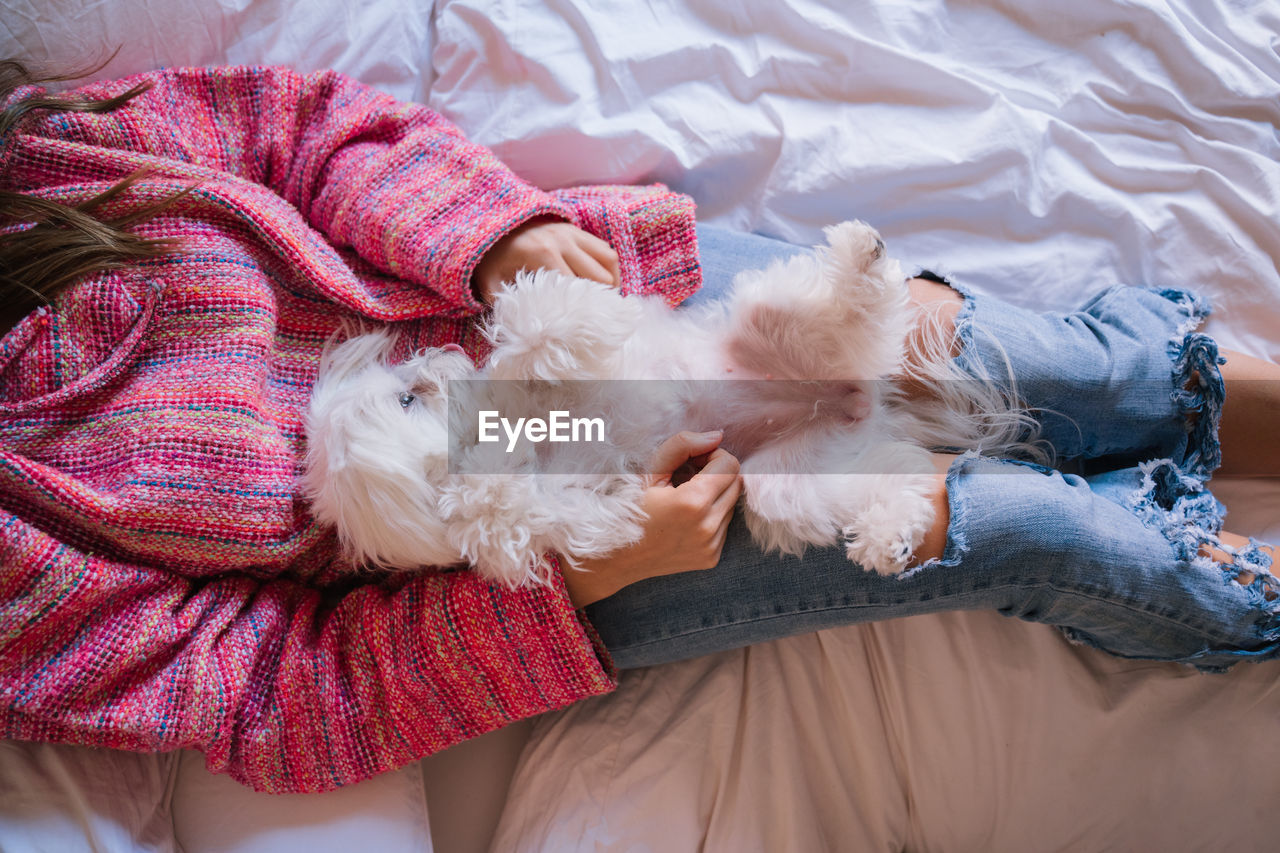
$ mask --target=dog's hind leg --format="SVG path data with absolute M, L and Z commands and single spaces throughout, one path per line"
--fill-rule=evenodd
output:
M 854 563 L 881 574 L 895 574 L 904 570 L 916 550 L 923 542 L 936 517 L 930 490 L 935 479 L 925 475 L 882 474 L 878 475 L 851 475 L 846 485 L 848 496 L 854 506 L 849 520 L 842 528 L 847 557 Z
M 830 546 L 840 541 L 840 530 L 844 516 L 838 510 L 839 504 L 831 502 L 831 492 L 839 490 L 839 484 L 822 471 L 818 448 L 804 442 L 795 441 L 776 443 L 762 448 L 742 461 L 744 518 L 756 542 L 765 550 L 800 555 L 807 546 Z
M 743 465 L 746 499 L 746 520 L 753 535 L 763 548 L 799 555 L 807 545 L 826 546 L 844 543 L 849 560 L 871 571 L 889 575 L 904 570 L 935 520 L 933 493 L 937 482 L 930 453 L 913 445 L 889 440 L 871 443 L 853 438 L 857 445 L 832 445 L 808 460 L 775 453 L 749 458 Z
M 885 255 L 883 244 L 875 230 L 861 222 L 849 222 L 827 229 L 829 244 L 811 256 L 798 256 L 762 271 L 745 273 L 737 278 L 731 300 L 731 327 L 727 338 L 729 358 L 752 373 L 787 379 L 876 379 L 892 373 L 903 357 L 905 339 L 913 321 L 905 279 L 898 264 Z

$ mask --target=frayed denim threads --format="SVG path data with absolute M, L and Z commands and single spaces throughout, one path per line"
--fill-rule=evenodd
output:
M 1205 484 L 1222 459 L 1218 431 L 1226 391 L 1217 342 L 1195 329 L 1210 315 L 1209 303 L 1195 294 L 1171 289 L 1112 288 L 1072 315 L 1034 314 L 999 304 L 988 310 L 984 299 L 958 288 L 966 300 L 955 324 L 963 349 L 958 358 L 998 379 L 1008 376 L 1010 394 L 1039 412 L 1059 456 L 1112 457 L 1145 452 L 1157 457 L 1085 479 L 1096 495 L 1125 507 L 1139 523 L 1163 537 L 1171 551 L 1139 553 L 1121 543 L 1115 547 L 1110 571 L 1123 571 L 1155 556 L 1170 563 L 1169 568 L 1216 585 L 1231 584 L 1227 592 L 1241 601 L 1214 604 L 1242 614 L 1251 630 L 1215 633 L 1206 628 L 1203 648 L 1188 648 L 1192 640 L 1145 631 L 1149 650 L 1102 638 L 1071 622 L 1061 623 L 1067 637 L 1125 656 L 1177 660 L 1218 672 L 1240 657 L 1271 657 L 1280 643 L 1280 608 L 1270 558 L 1255 542 L 1233 554 L 1233 562 L 1223 567 L 1200 553 L 1207 546 L 1233 553 L 1219 540 L 1225 510 Z M 1169 618 L 1212 611 L 1189 587 L 1164 602 Z M 954 522 L 948 535 L 958 537 L 957 553 L 968 551 L 972 533 Z M 1162 369 L 1148 342 L 1163 340 L 1168 361 Z M 1234 581 L 1245 567 L 1256 576 L 1246 588 Z M 1087 545 L 1076 542 L 1072 559 L 1086 560 Z M 948 479 L 953 513 L 957 511 L 954 480 Z M 1211 621 L 1196 615 L 1197 625 L 1208 626 Z M 1051 350 L 1054 365 L 1040 355 Z M 1121 517 L 1110 523 L 1124 527 Z M 1153 590 L 1153 602 L 1163 597 Z

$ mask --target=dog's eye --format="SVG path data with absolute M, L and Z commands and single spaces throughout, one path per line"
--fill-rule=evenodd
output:
M 407 408 L 413 403 L 416 398 L 413 394 L 407 392 L 403 392 L 398 395 L 398 400 L 402 408 Z

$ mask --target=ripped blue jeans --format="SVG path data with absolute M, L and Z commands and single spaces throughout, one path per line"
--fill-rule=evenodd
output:
M 1206 671 L 1222 671 L 1242 659 L 1263 660 L 1280 654 L 1280 585 L 1270 573 L 1270 558 L 1252 542 L 1226 566 L 1200 555 L 1201 545 L 1216 545 L 1224 510 L 1205 485 L 1220 458 L 1216 432 L 1224 395 L 1216 343 L 1196 329 L 1209 311 L 1195 295 L 1179 291 L 1114 287 L 1071 314 L 1036 313 L 958 289 L 966 300 L 956 323 L 962 346 L 957 362 L 973 375 L 1014 376 L 1017 397 L 1038 416 L 1041 438 L 1063 459 L 1084 460 L 1076 473 L 1023 462 L 965 455 L 954 461 L 946 477 L 950 519 L 943 557 L 893 578 L 851 565 L 840 547 L 809 549 L 801 558 L 761 553 L 738 516 L 731 524 L 719 566 L 712 569 L 643 580 L 585 609 L 619 669 L 653 665 L 839 625 L 947 610 L 982 609 L 1058 626 L 1068 638 L 1123 657 L 1184 662 Z M 799 249 L 764 238 L 699 227 L 707 299 L 723 292 L 734 273 Z M 1235 580 L 1245 570 L 1256 577 L 1246 586 Z

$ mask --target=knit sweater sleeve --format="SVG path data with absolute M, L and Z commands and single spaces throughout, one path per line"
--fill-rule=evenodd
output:
M 483 583 L 471 572 L 417 574 L 391 586 L 363 584 L 330 600 L 313 588 L 284 580 L 260 581 L 246 575 L 198 579 L 111 561 L 59 542 L 11 514 L 0 513 L 0 697 L 0 737 L 57 741 L 148 751 L 193 747 L 202 750 L 212 771 L 225 772 L 261 791 L 282 792 L 323 791 L 366 778 L 512 721 L 609 690 L 612 676 L 601 668 L 590 631 L 567 605 L 555 571 L 552 587 L 509 591 Z
M 185 162 L 263 185 L 297 208 L 310 224 L 338 248 L 349 247 L 380 272 L 429 288 L 442 300 L 432 313 L 460 316 L 481 311 L 469 283 L 474 266 L 496 240 L 522 222 L 545 213 L 577 222 L 571 207 L 520 179 L 483 146 L 469 142 L 453 124 L 423 105 L 402 102 L 332 70 L 304 75 L 279 66 L 171 69 L 83 89 L 90 98 L 112 94 L 143 81 L 152 89 L 120 110 L 100 116 L 83 116 L 49 127 L 83 142 Z

